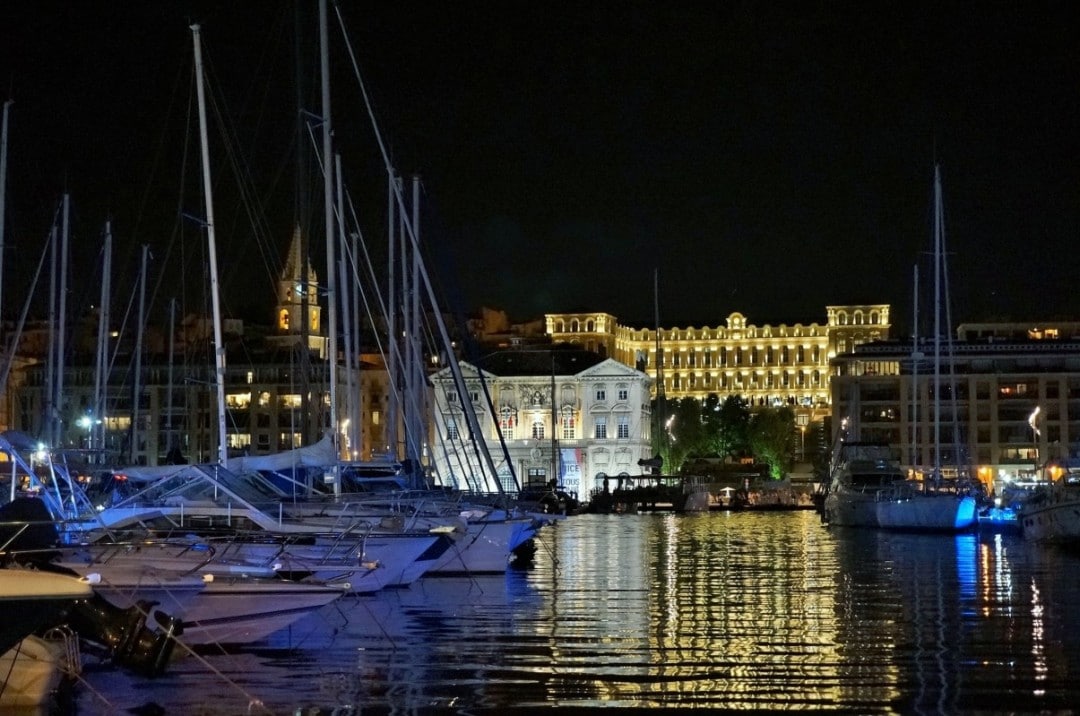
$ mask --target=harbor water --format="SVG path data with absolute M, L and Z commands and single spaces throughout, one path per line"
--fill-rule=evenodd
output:
M 149 681 L 102 667 L 88 667 L 69 710 L 81 714 L 199 714 L 522 713 L 554 707 L 573 710 L 694 707 L 728 711 L 809 710 L 848 713 L 1063 713 L 1080 706 L 1080 553 L 1026 543 L 1012 534 L 922 535 L 824 528 L 813 511 L 575 516 L 542 531 L 533 563 L 498 576 L 425 578 L 411 587 L 341 600 L 260 644 L 234 651 L 210 650 L 176 659 L 165 676 Z

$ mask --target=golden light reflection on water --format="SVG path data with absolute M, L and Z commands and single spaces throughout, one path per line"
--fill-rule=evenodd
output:
M 894 642 L 890 609 L 876 610 L 873 604 L 852 604 L 853 578 L 840 562 L 853 558 L 812 513 L 771 514 L 726 512 L 696 516 L 657 515 L 581 517 L 559 527 L 556 556 L 558 567 L 549 573 L 557 582 L 554 619 L 562 631 L 552 644 L 554 662 L 580 663 L 566 651 L 567 629 L 573 629 L 577 641 L 591 644 L 591 666 L 608 661 L 596 686 L 595 699 L 638 703 L 722 703 L 728 708 L 760 708 L 764 703 L 808 706 L 893 700 L 898 694 L 894 670 L 885 657 Z M 575 579 L 605 584 L 606 592 L 578 592 L 566 586 Z M 533 577 L 540 584 L 549 575 L 540 570 Z M 597 619 L 570 618 L 591 612 Z
M 552 579 L 552 678 L 546 687 L 576 703 L 593 702 L 620 705 L 711 704 L 730 709 L 781 708 L 827 708 L 858 711 L 951 711 L 961 707 L 966 689 L 985 690 L 998 679 L 1045 680 L 1046 658 L 1040 652 L 1043 619 L 1037 611 L 1017 603 L 1013 567 L 1032 546 L 1000 535 L 920 535 L 824 529 L 813 512 L 781 514 L 721 513 L 702 515 L 583 516 L 563 524 L 551 537 L 558 568 L 538 567 L 529 577 L 535 585 Z M 1026 664 L 998 658 L 1022 644 L 1034 654 Z M 598 590 L 574 589 L 578 582 L 602 587 Z M 576 676 L 559 685 L 571 664 Z M 1033 583 L 1028 599 L 1039 594 Z
M 701 707 L 731 710 L 828 710 L 852 713 L 944 713 L 1065 712 L 1080 701 L 1080 578 L 1080 555 L 1040 548 L 1008 535 L 918 535 L 824 528 L 814 513 L 718 513 L 701 515 L 580 515 L 541 532 L 534 566 L 499 576 L 426 579 L 410 588 L 348 600 L 269 642 L 265 659 L 221 657 L 211 665 L 282 713 L 298 703 L 402 713 L 495 713 L 510 709 L 618 707 Z M 117 713 L 150 699 L 179 712 L 202 703 L 215 676 L 193 661 L 170 676 L 164 692 L 140 683 L 100 713 Z

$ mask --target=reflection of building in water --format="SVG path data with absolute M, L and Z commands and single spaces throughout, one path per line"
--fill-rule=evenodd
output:
M 746 512 L 691 516 L 577 516 L 554 532 L 559 539 L 551 618 L 556 666 L 552 684 L 572 677 L 577 694 L 587 688 L 608 705 L 662 706 L 696 704 L 735 709 L 839 707 L 857 711 L 869 683 L 875 703 L 886 703 L 898 695 L 888 650 L 853 676 L 851 663 L 859 663 L 838 632 L 846 624 L 838 602 L 837 564 L 833 539 L 813 514 L 762 515 Z M 857 645 L 882 643 L 873 629 L 858 623 L 851 631 Z M 576 643 L 588 645 L 588 657 L 567 652 L 564 645 L 572 634 Z M 587 529 L 576 529 L 587 520 L 594 523 Z

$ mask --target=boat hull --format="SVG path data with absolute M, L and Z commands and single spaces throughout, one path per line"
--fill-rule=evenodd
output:
M 9 650 L 0 654 L 0 672 L 3 676 L 2 688 L 0 688 L 0 710 L 33 708 L 43 705 L 59 686 L 65 672 L 74 666 L 66 663 L 66 653 L 60 645 L 34 636 L 28 636 Z
M 93 591 L 88 581 L 64 575 L 33 570 L 13 569 L 0 569 L 0 613 L 4 614 L 0 622 L 0 653 L 6 652 L 39 628 L 55 623 L 76 600 L 88 599 L 93 596 Z
M 505 572 L 509 563 L 512 550 L 534 536 L 536 531 L 535 521 L 529 517 L 519 519 L 491 520 L 468 523 L 466 534 L 460 539 L 456 540 L 427 573 L 433 575 L 498 573 Z
M 912 495 L 902 499 L 890 499 L 884 498 L 875 503 L 878 526 L 885 529 L 900 530 L 953 532 L 971 529 L 977 522 L 977 503 L 973 497 L 950 494 Z
M 825 498 L 823 506 L 823 518 L 828 524 L 843 527 L 878 527 L 877 502 L 875 495 L 835 487 Z
M 184 615 L 182 641 L 189 645 L 220 644 L 246 644 L 260 640 L 293 623 L 341 597 L 346 592 L 341 588 L 271 579 L 216 579 L 209 582 Z
M 1030 500 L 1023 505 L 1020 510 L 1021 529 L 1025 540 L 1036 542 L 1080 543 L 1080 495 L 1071 490 L 1068 494 L 1055 493 Z

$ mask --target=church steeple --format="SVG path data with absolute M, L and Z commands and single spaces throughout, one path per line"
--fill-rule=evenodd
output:
M 300 227 L 297 225 L 294 229 L 287 260 L 278 283 L 278 301 L 276 327 L 278 335 L 299 335 L 301 331 L 301 320 L 305 291 L 307 296 L 308 331 L 311 336 L 321 335 L 321 310 L 318 300 L 318 282 L 317 275 L 307 259 L 301 253 L 302 244 Z

